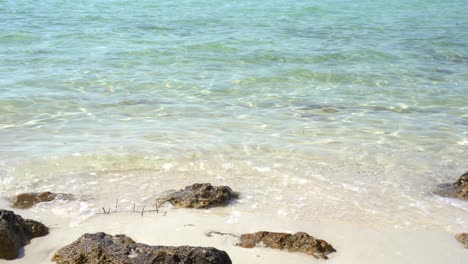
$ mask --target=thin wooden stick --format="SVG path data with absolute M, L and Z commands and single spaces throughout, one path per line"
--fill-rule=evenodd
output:
M 142 209 L 141 216 L 143 216 L 145 207 L 147 202 L 145 202 Z

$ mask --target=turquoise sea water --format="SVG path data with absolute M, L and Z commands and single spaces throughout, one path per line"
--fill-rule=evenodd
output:
M 52 1 L 18 1 L 0 0 L 0 193 L 6 196 L 16 192 L 51 189 L 89 194 L 99 188 L 103 201 L 115 199 L 115 193 L 136 200 L 169 187 L 174 188 L 197 181 L 228 184 L 244 190 L 246 202 L 257 206 L 239 205 L 244 210 L 271 210 L 281 216 L 301 218 L 315 217 L 381 225 L 455 229 L 466 226 L 468 207 L 466 203 L 443 199 L 432 194 L 437 184 L 453 181 L 468 168 L 468 1 L 217 1 L 213 0 L 185 1 Z

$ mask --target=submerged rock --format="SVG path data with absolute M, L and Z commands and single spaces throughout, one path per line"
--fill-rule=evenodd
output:
M 455 236 L 456 240 L 463 244 L 465 248 L 467 248 L 468 250 L 468 233 L 460 233 Z
M 263 244 L 264 246 L 276 249 L 286 249 L 291 252 L 301 252 L 315 257 L 316 258 L 328 259 L 327 255 L 336 251 L 330 244 L 323 240 L 317 239 L 303 232 L 299 232 L 294 234 L 262 231 L 261 232 L 242 234 L 240 238 L 240 242 L 237 246 L 248 248 L 252 248 L 259 244 Z
M 20 194 L 13 198 L 12 207 L 16 208 L 25 209 L 29 208 L 33 206 L 38 203 L 44 202 L 48 202 L 53 201 L 57 199 L 69 200 L 72 199 L 72 195 L 68 194 L 60 193 L 43 192 L 39 193 L 26 193 Z
M 455 183 L 451 184 L 446 184 L 441 186 L 442 188 L 436 192 L 438 194 L 444 196 L 453 197 L 458 198 L 464 200 L 468 200 L 468 172 L 465 172 Z
M 113 236 L 105 233 L 96 233 L 94 234 L 85 234 L 71 244 L 61 249 L 53 256 L 52 260 L 60 264 L 81 264 L 85 263 L 94 264 L 102 263 L 117 264 L 135 264 L 139 263 L 168 264 L 184 263 L 199 264 L 230 264 L 232 263 L 227 253 L 212 247 L 199 247 L 181 246 L 177 247 L 159 246 L 152 246 L 135 242 L 129 237 L 122 234 Z
M 48 228 L 43 224 L 33 220 L 25 219 L 11 211 L 0 209 L 0 258 L 11 260 L 17 257 L 19 249 L 23 246 L 28 244 L 32 238 L 43 236 L 48 234 Z
M 219 186 L 217 187 L 213 186 L 209 183 L 199 183 L 189 186 L 185 187 L 183 190 L 177 191 L 158 201 L 160 205 L 166 202 L 169 202 L 175 206 L 185 208 L 206 208 L 216 206 L 223 206 L 229 204 L 230 201 L 238 198 L 238 193 L 235 192 L 230 188 L 226 186 Z

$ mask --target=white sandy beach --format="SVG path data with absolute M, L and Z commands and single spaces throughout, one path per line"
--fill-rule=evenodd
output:
M 369 228 L 365 226 L 320 222 L 313 219 L 309 221 L 281 221 L 277 218 L 240 212 L 231 207 L 216 209 L 200 210 L 164 208 L 168 213 L 147 212 L 142 216 L 138 213 L 110 213 L 110 215 L 97 214 L 85 220 L 77 222 L 62 216 L 33 210 L 14 210 L 25 218 L 41 220 L 50 227 L 50 234 L 44 237 L 33 239 L 30 245 L 25 246 L 25 254 L 20 258 L 7 263 L 51 263 L 50 259 L 57 250 L 75 240 L 84 233 L 101 232 L 112 234 L 126 234 L 138 242 L 154 245 L 162 245 L 175 246 L 179 245 L 210 246 L 226 251 L 234 263 L 328 263 L 332 264 L 369 263 L 418 263 L 433 264 L 444 263 L 459 264 L 466 263 L 468 252 L 454 238 L 454 234 L 436 231 L 410 231 Z M 227 235 L 213 235 L 208 238 L 205 234 L 210 231 L 238 234 L 263 230 L 291 232 L 304 231 L 318 238 L 324 239 L 333 245 L 337 251 L 329 256 L 329 260 L 319 260 L 307 255 L 265 248 L 248 249 L 236 247 L 237 238 Z
M 9 261 L 0 258 L 0 264 L 47 264 L 58 250 L 88 233 L 124 234 L 141 243 L 166 246 L 209 246 L 226 251 L 234 264 L 296 264 L 307 263 L 348 264 L 468 264 L 468 250 L 454 238 L 456 234 L 468 232 L 468 180 L 457 180 L 468 171 L 468 17 L 468 1 L 290 1 L 218 1 L 208 0 L 154 1 L 150 0 L 64 1 L 0 0 L 0 209 L 11 210 L 25 218 L 42 222 L 50 229 L 48 236 L 32 239 L 17 259 Z M 251 249 L 236 247 L 237 236 L 221 235 L 205 236 L 210 231 L 240 235 L 260 231 L 283 232 L 305 232 L 329 243 L 337 250 L 325 261 L 308 255 L 259 247 Z M 158 209 L 167 213 L 155 213 L 154 203 L 171 192 L 180 190 L 195 183 L 227 186 L 240 195 L 225 207 L 206 210 L 177 209 L 167 203 Z M 21 193 L 60 193 L 55 201 L 37 204 L 28 209 L 13 209 L 10 202 Z

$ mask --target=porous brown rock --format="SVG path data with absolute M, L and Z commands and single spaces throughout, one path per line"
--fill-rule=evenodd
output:
M 455 183 L 451 184 L 444 184 L 440 186 L 440 187 L 435 193 L 439 195 L 448 197 L 452 197 L 464 200 L 468 200 L 468 172 L 465 172 L 464 174 L 460 176 L 458 180 Z
M 254 233 L 241 234 L 240 241 L 237 246 L 248 248 L 252 248 L 260 244 L 267 247 L 277 249 L 285 249 L 291 252 L 301 252 L 316 257 L 314 258 L 328 259 L 327 255 L 336 251 L 329 243 L 323 240 L 315 238 L 303 232 L 299 232 L 294 234 L 273 232 L 262 231 Z
M 11 206 L 15 208 L 25 209 L 30 208 L 35 205 L 42 202 L 48 202 L 53 201 L 57 199 L 69 200 L 72 199 L 72 195 L 68 194 L 60 193 L 45 192 L 41 192 L 39 193 L 26 193 L 20 194 L 14 197 Z
M 227 253 L 212 247 L 199 247 L 181 246 L 177 247 L 159 246 L 152 246 L 136 242 L 129 237 L 122 234 L 113 236 L 102 232 L 101 233 L 85 234 L 71 244 L 61 249 L 53 256 L 52 260 L 59 264 L 98 264 L 102 263 L 111 264 L 138 264 L 142 263 L 163 264 L 174 264 L 178 263 L 197 264 L 230 264 L 232 263 Z
M 468 233 L 460 233 L 455 236 L 456 240 L 463 244 L 465 249 L 466 247 L 468 250 Z
M 18 255 L 20 248 L 28 244 L 32 238 L 43 236 L 48 234 L 48 228 L 41 223 L 33 220 L 25 219 L 11 211 L 0 209 L 0 258 L 10 260 L 15 259 Z
M 224 186 L 219 186 L 217 187 L 213 186 L 209 183 L 197 183 L 192 185 L 185 187 L 185 189 L 175 192 L 161 199 L 159 199 L 158 204 L 160 205 L 166 202 L 170 202 L 172 204 L 177 207 L 188 208 L 207 208 L 217 206 L 224 206 L 228 204 L 233 200 L 238 198 L 238 193 L 234 192 L 230 187 Z
M 456 187 L 456 193 L 457 197 L 461 199 L 468 200 L 468 172 L 465 172 L 454 184 Z

